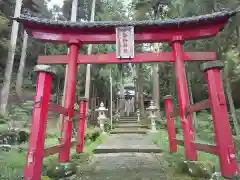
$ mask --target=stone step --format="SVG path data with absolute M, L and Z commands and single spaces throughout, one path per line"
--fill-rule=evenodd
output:
M 138 119 L 119 119 L 119 121 L 123 121 L 134 122 L 136 121 L 137 123 Z
M 118 120 L 129 121 L 137 121 L 137 118 L 127 119 L 129 118 L 121 118 Z
M 133 120 L 137 120 L 137 118 L 120 118 L 118 119 L 127 120 L 131 120 L 129 121 Z
M 104 143 L 97 146 L 95 152 L 98 153 L 134 153 L 134 152 L 138 153 L 142 152 L 143 153 L 162 153 L 161 148 L 160 148 L 155 144 L 152 141 L 152 139 L 150 135 L 146 134 L 113 134 L 109 136 L 108 137 Z
M 162 153 L 162 150 L 159 148 L 154 148 L 148 147 L 150 148 L 146 148 L 142 147 L 144 148 L 98 148 L 94 150 L 95 155 L 96 154 L 111 153 Z
M 118 124 L 114 125 L 114 128 L 148 128 L 148 126 L 146 125 L 142 125 L 138 123 L 121 123 L 123 124 Z
M 110 133 L 111 134 L 145 134 L 149 131 L 146 129 L 140 129 L 134 128 L 136 129 L 130 129 L 116 128 L 117 129 L 113 129 Z
M 137 116 L 120 116 L 120 119 L 137 119 Z
M 130 120 L 132 121 L 123 120 L 119 120 L 118 122 L 119 124 L 130 123 L 138 123 L 138 121 L 136 120 L 134 121 Z
M 126 122 L 129 123 L 138 123 L 138 121 L 136 120 L 120 120 L 117 122 L 122 123 Z

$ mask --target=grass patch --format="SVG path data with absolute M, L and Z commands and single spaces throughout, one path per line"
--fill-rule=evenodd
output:
M 6 124 L 0 124 L 0 133 L 4 133 L 9 131 L 8 130 L 9 126 Z
M 10 153 L 1 152 L 0 159 L 0 179 L 13 180 L 18 179 L 19 177 L 23 176 L 23 170 L 26 160 L 26 152 L 21 152 L 13 151 Z
M 169 153 L 169 149 L 168 136 L 167 132 L 163 130 L 160 130 L 159 133 L 155 134 L 152 135 L 152 139 L 155 144 L 156 144 L 162 149 L 164 153 L 163 158 L 163 165 L 165 168 L 167 173 L 168 179 L 175 180 L 181 179 L 188 180 L 205 180 L 202 178 L 194 178 L 182 173 L 179 169 L 181 162 L 185 161 L 184 156 L 184 148 L 180 146 L 178 146 L 178 152 L 176 153 Z M 201 161 L 208 161 L 214 163 L 218 171 L 219 164 L 218 161 L 218 157 L 207 153 L 202 152 L 198 152 L 198 160 Z M 176 135 L 178 136 L 177 138 L 181 139 L 181 135 Z
M 77 172 L 78 167 L 83 167 L 88 166 L 91 155 L 92 155 L 95 148 L 104 141 L 106 135 L 104 134 L 100 134 L 93 142 L 87 141 L 86 141 L 83 153 L 76 153 L 76 152 L 75 148 L 72 148 L 71 151 L 71 158 L 69 166 L 68 164 L 67 167 L 68 169 L 58 162 L 56 155 L 52 156 L 49 158 L 45 160 L 43 171 L 43 175 L 49 176 L 50 178 L 54 178 L 56 179 L 65 177 L 65 171 L 72 172 L 71 176 Z
M 16 180 L 21 177 L 23 176 L 24 167 L 26 162 L 26 157 L 27 153 L 26 151 L 28 144 L 26 143 L 24 144 L 20 144 L 22 145 L 18 146 L 26 150 L 24 150 L 20 152 L 16 150 L 12 150 L 11 152 L 1 152 L 0 155 L 0 179 L 9 180 Z M 57 144 L 58 143 L 56 138 L 52 138 L 50 139 L 46 139 L 45 143 L 45 147 L 49 147 Z M 48 157 L 43 160 L 46 161 L 53 159 L 50 157 Z
M 26 151 L 28 145 L 27 143 L 19 145 L 23 149 L 25 149 L 21 152 L 16 151 L 18 150 L 13 150 L 10 152 L 1 152 L 0 155 L 0 180 L 2 179 L 7 180 L 16 180 L 21 177 L 23 176 L 24 167 L 25 165 L 27 152 Z M 75 145 L 71 150 L 71 157 L 74 162 L 78 163 L 82 163 L 88 161 L 89 157 L 93 152 L 93 151 L 97 146 L 103 142 L 106 136 L 106 135 L 102 134 L 96 138 L 94 142 L 90 141 L 86 141 L 84 151 L 84 153 L 78 154 L 76 154 L 76 152 Z M 44 158 L 44 162 L 43 175 L 47 165 L 52 163 L 57 162 L 57 160 L 58 154 L 57 154 Z M 50 147 L 59 144 L 58 139 L 57 137 L 51 136 L 51 139 L 49 136 L 45 141 L 45 147 Z
M 106 138 L 107 135 L 105 134 L 101 134 L 95 141 L 85 146 L 84 151 L 86 153 L 92 154 L 95 148 L 99 145 L 103 143 L 105 138 Z
M 47 138 L 45 141 L 45 148 L 48 147 L 54 146 L 58 144 L 59 144 L 59 142 L 58 138 Z
M 74 148 L 73 150 L 72 148 L 71 157 L 71 161 L 74 163 L 79 165 L 84 163 L 88 163 L 89 159 L 98 145 L 102 144 L 106 136 L 105 134 L 101 134 L 94 142 L 87 144 L 85 144 L 84 151 L 83 153 L 76 153 Z

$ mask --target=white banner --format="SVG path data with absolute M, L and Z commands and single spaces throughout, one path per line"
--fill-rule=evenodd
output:
M 116 57 L 120 59 L 125 59 L 134 58 L 134 27 L 130 26 L 126 26 L 128 27 L 120 27 L 116 28 Z

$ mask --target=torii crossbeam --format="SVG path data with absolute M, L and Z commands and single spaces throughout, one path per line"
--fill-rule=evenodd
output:
M 106 54 L 84 55 L 78 55 L 78 58 L 77 63 L 80 64 L 112 64 L 133 63 L 147 63 L 168 62 L 174 62 L 175 60 L 172 52 L 162 52 L 158 53 L 137 53 L 133 59 L 129 58 L 130 59 L 122 59 L 116 58 L 116 53 Z M 207 61 L 216 60 L 216 53 L 214 52 L 185 52 L 184 51 L 183 56 L 184 61 Z M 39 56 L 38 59 L 38 64 L 67 64 L 68 62 L 68 57 L 63 55 L 55 55 L 51 56 Z

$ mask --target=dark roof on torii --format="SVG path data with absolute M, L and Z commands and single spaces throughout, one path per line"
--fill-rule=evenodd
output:
M 65 21 L 53 20 L 35 17 L 32 17 L 28 14 L 23 14 L 19 17 L 15 17 L 14 19 L 23 24 L 28 28 L 36 27 L 40 28 L 49 29 L 65 29 L 79 31 L 84 31 L 84 33 L 98 32 L 109 33 L 115 33 L 115 28 L 125 26 L 134 26 L 135 32 L 142 32 L 147 30 L 150 31 L 158 28 L 165 29 L 179 28 L 183 28 L 200 25 L 206 25 L 228 20 L 231 17 L 236 15 L 239 11 L 239 9 L 235 9 L 237 10 L 215 12 L 215 13 L 204 15 L 186 18 L 182 18 L 163 20 L 157 20 L 135 21 L 106 21 L 84 22 L 75 22 Z

